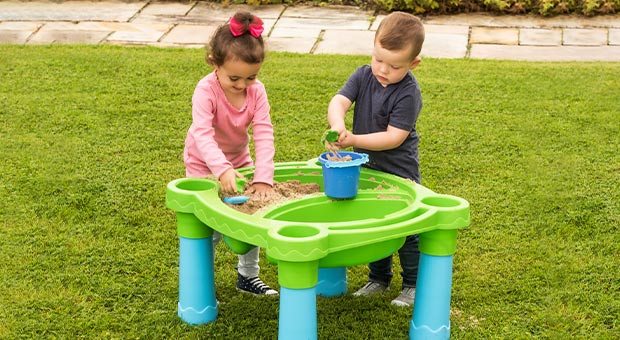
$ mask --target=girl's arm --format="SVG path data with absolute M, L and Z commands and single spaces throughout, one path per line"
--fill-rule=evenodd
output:
M 257 92 L 257 101 L 252 123 L 256 157 L 254 177 L 252 183 L 263 183 L 272 186 L 274 173 L 274 157 L 275 153 L 274 140 L 274 133 L 272 124 L 270 118 L 270 107 L 264 87 L 260 86 Z
M 210 170 L 218 179 L 229 169 L 233 169 L 233 165 L 227 159 L 214 138 L 215 132 L 213 125 L 213 121 L 215 109 L 215 98 L 209 95 L 209 92 L 203 89 L 197 88 L 192 99 L 192 113 L 193 123 L 190 131 L 196 144 L 197 150 L 202 159 Z

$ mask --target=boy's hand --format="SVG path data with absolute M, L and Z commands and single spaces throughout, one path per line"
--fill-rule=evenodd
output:
M 244 178 L 244 176 L 232 168 L 230 168 L 221 175 L 219 179 L 223 192 L 230 193 L 236 193 L 237 191 L 236 178 Z
M 340 134 L 340 137 L 337 144 L 336 145 L 341 148 L 345 148 L 356 145 L 356 135 L 347 130 L 344 131 L 344 132 Z
M 265 199 L 273 195 L 274 191 L 272 187 L 268 184 L 264 183 L 253 183 L 248 190 L 248 193 L 253 194 L 254 194 L 256 198 L 261 199 L 259 200 Z

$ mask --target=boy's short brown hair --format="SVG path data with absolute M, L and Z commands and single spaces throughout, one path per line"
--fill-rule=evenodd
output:
M 378 40 L 382 48 L 392 51 L 402 50 L 410 46 L 412 49 L 411 59 L 416 58 L 420 53 L 424 40 L 425 34 L 423 25 L 420 19 L 411 14 L 402 12 L 393 12 L 384 18 L 379 26 L 375 35 L 375 44 Z

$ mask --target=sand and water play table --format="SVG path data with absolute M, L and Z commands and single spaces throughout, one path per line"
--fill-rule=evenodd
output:
M 409 334 L 410 339 L 447 339 L 450 333 L 450 307 L 453 255 L 456 250 L 457 231 L 470 225 L 469 203 L 462 198 L 436 193 L 419 184 L 385 173 L 363 168 L 360 175 L 358 195 L 352 200 L 332 200 L 321 192 L 270 206 L 251 214 L 242 213 L 223 203 L 219 195 L 219 184 L 215 180 L 185 178 L 174 180 L 167 185 L 166 205 L 176 212 L 178 237 L 180 241 L 178 315 L 189 324 L 203 324 L 216 320 L 218 312 L 214 281 L 212 235 L 214 230 L 222 234 L 225 242 L 235 253 L 242 254 L 257 246 L 264 249 L 270 262 L 277 264 L 280 295 L 278 339 L 317 339 L 316 295 L 337 296 L 347 292 L 346 267 L 364 264 L 384 258 L 396 252 L 402 245 L 408 235 L 419 234 L 420 260 L 413 311 Z M 322 167 L 314 160 L 305 162 L 276 163 L 274 181 L 281 182 L 295 180 L 305 183 L 317 183 L 323 188 Z M 238 169 L 247 178 L 252 178 L 254 167 Z M 247 184 L 239 180 L 239 188 Z

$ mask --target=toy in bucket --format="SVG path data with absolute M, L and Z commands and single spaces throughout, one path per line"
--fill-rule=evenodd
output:
M 326 130 L 323 135 L 321 139 L 321 144 L 324 146 L 332 153 L 338 158 L 342 158 L 341 157 L 339 153 L 336 149 L 333 144 L 337 142 L 339 137 L 339 135 L 338 131 L 334 130 Z M 329 145 L 330 147 L 327 146 Z
M 361 165 L 367 163 L 369 159 L 368 154 L 344 151 L 339 151 L 340 159 L 332 159 L 328 156 L 330 152 L 326 152 L 320 155 L 319 161 L 322 165 L 324 188 L 325 195 L 334 199 L 349 199 L 353 198 L 357 195 L 360 173 L 361 169 Z M 350 160 L 345 161 L 341 158 L 350 158 Z

